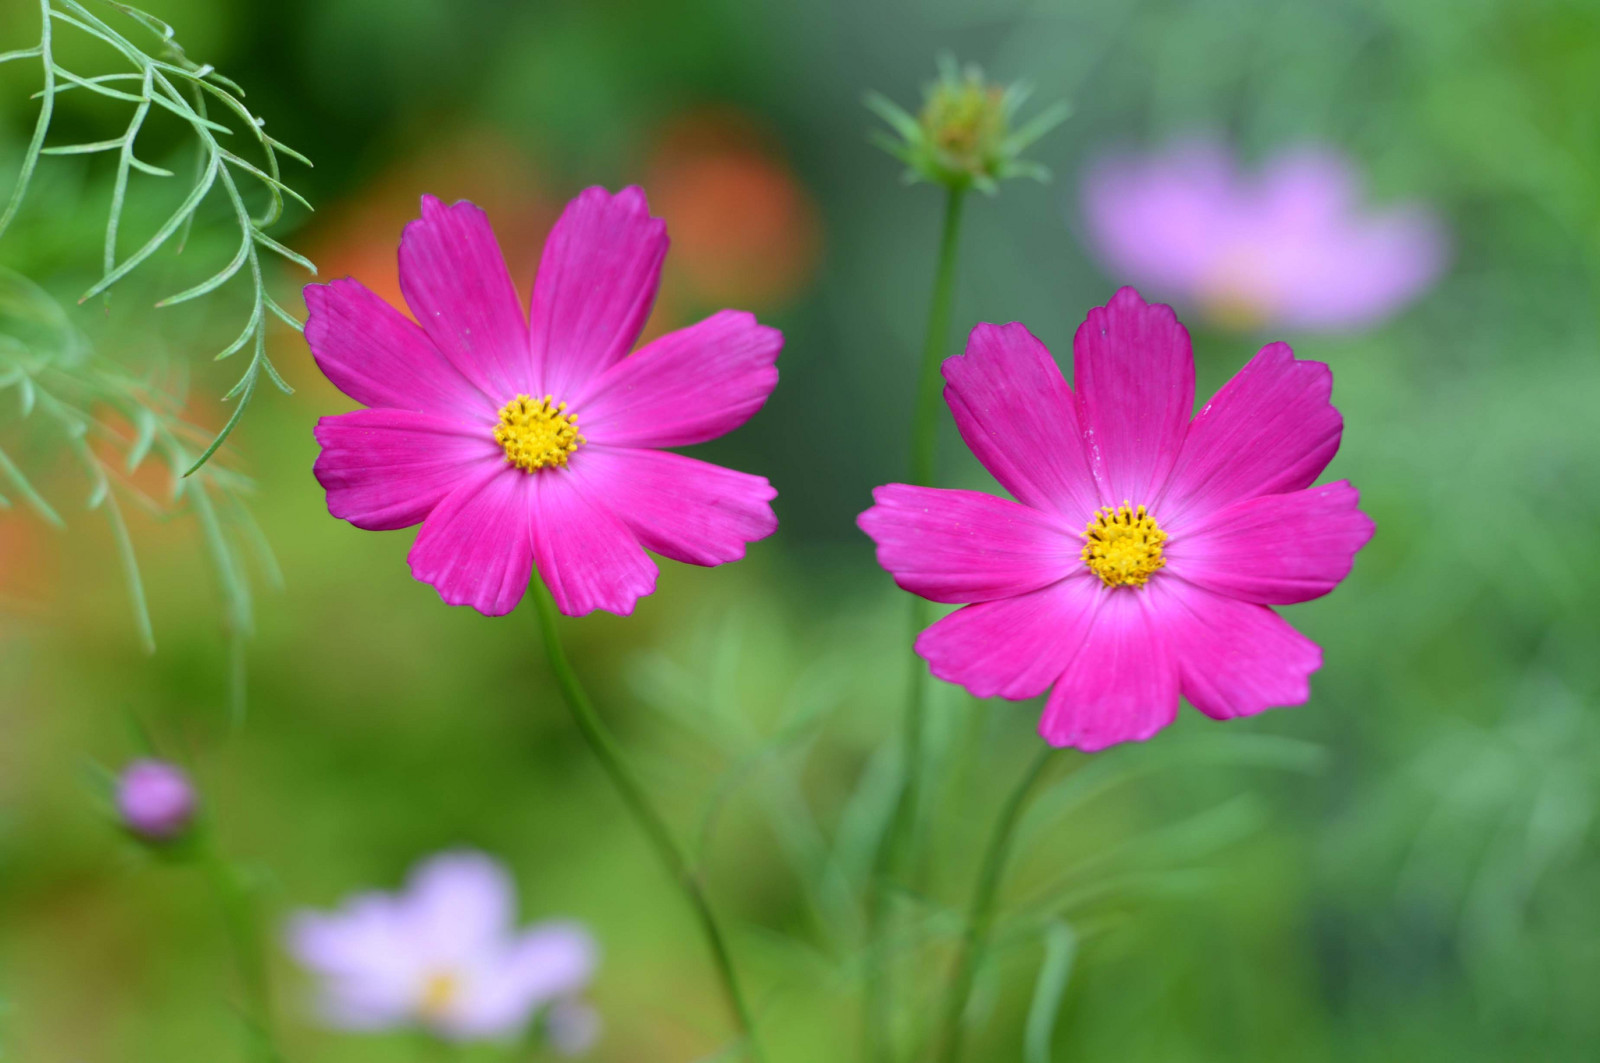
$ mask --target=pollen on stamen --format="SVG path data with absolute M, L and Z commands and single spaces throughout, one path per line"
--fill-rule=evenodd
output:
M 543 468 L 567 466 L 570 456 L 587 440 L 579 433 L 576 415 L 566 413 L 567 403 L 556 403 L 549 394 L 536 401 L 525 395 L 519 395 L 500 409 L 493 437 L 503 447 L 507 460 L 513 465 L 530 473 Z
M 1136 508 L 1125 501 L 1119 508 L 1105 507 L 1097 512 L 1086 528 L 1084 533 L 1085 545 L 1080 557 L 1107 587 L 1144 586 L 1152 574 L 1164 566 L 1163 545 L 1168 537 L 1142 504 Z

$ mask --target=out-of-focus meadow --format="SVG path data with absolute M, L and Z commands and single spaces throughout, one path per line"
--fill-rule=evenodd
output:
M 1055 174 L 969 203 L 955 323 L 1022 320 L 1063 359 L 1082 315 L 1117 288 L 1084 247 L 1078 177 L 1100 153 L 1199 131 L 1228 137 L 1248 159 L 1307 142 L 1336 146 L 1363 167 L 1373 201 L 1430 203 L 1450 228 L 1453 261 L 1437 287 L 1390 320 L 1356 335 L 1235 335 L 1182 306 L 1207 395 L 1269 338 L 1332 366 L 1346 437 L 1328 476 L 1354 481 L 1379 532 L 1335 594 L 1285 613 L 1326 651 L 1308 705 L 1221 725 L 1190 711 L 1152 743 L 1062 758 L 1068 768 L 1027 819 L 1007 905 L 1072 937 L 1077 953 L 1053 1030 L 1028 1029 L 1041 957 L 1037 935 L 1006 938 L 979 989 L 974 1058 L 1084 1060 L 1592 1060 L 1600 1050 L 1599 656 L 1600 490 L 1600 5 L 1552 0 L 737 2 L 409 0 L 147 0 L 189 50 L 242 84 L 272 133 L 316 162 L 290 173 L 317 208 L 277 233 L 331 276 L 352 274 L 397 300 L 394 247 L 422 192 L 485 206 L 524 292 L 555 214 L 583 185 L 641 183 L 673 239 L 652 334 L 729 305 L 752 309 L 787 335 L 778 391 L 750 425 L 701 452 L 774 481 L 781 529 L 740 564 L 704 570 L 664 562 L 660 587 L 628 620 L 601 614 L 566 625 L 576 663 L 707 870 L 779 1061 L 844 1058 L 859 1042 L 861 987 L 851 875 L 859 879 L 903 698 L 907 606 L 853 523 L 874 485 L 904 478 L 914 381 L 938 234 L 940 197 L 867 142 L 866 89 L 912 105 L 942 51 L 1073 104 L 1074 116 L 1031 151 Z M 68 524 L 57 531 L 20 505 L 0 511 L 0 1059 L 127 1062 L 232 1059 L 239 1052 L 225 939 L 201 877 L 152 859 L 109 825 L 97 775 L 156 745 L 194 768 L 222 848 L 259 872 L 272 916 L 398 882 L 415 859 L 454 845 L 484 848 L 514 868 L 526 917 L 573 916 L 590 924 L 605 954 L 591 995 L 604 1019 L 597 1060 L 690 1060 L 714 1051 L 727 1026 L 694 926 L 573 729 L 543 662 L 528 607 L 499 620 L 444 606 L 405 566 L 412 531 L 372 534 L 331 518 L 312 472 L 314 419 L 352 406 L 319 375 L 300 337 L 282 327 L 269 340 L 294 394 L 260 393 L 229 444 L 283 581 L 246 556 L 256 629 L 244 649 L 247 705 L 236 721 L 220 587 L 194 522 L 131 516 L 159 649 L 141 651 L 112 537 L 62 459 L 39 481 Z M 237 367 L 207 360 L 239 329 L 235 306 L 148 311 L 153 299 L 202 275 L 169 254 L 103 304 L 71 302 L 95 278 L 110 173 L 79 158 L 51 158 L 0 256 L 62 301 L 100 352 L 136 364 L 160 351 L 192 369 L 186 415 L 215 431 Z M 993 811 L 1034 745 L 1035 706 L 979 701 L 940 686 L 934 704 L 931 902 L 960 909 Z M 292 1063 L 413 1059 L 413 1038 L 328 1033 L 307 1017 L 308 981 L 272 944 L 280 1040 Z M 31 127 L 37 64 L 0 66 L 0 188 L 10 179 Z M 945 423 L 943 483 L 994 489 Z M 37 7 L 13 1 L 0 8 L 0 52 L 37 39 Z M 97 139 L 101 115 L 85 93 L 60 97 L 62 129 Z M 793 867 L 830 868 L 844 886 L 797 889 Z M 156 198 L 124 224 L 148 232 L 168 206 Z M 201 224 L 189 256 L 232 251 Z M 287 270 L 272 288 L 300 306 Z

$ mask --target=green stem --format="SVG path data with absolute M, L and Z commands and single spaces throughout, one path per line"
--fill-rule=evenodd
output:
M 617 743 L 598 715 L 567 657 L 559 635 L 557 609 L 548 588 L 535 576 L 531 588 L 549 664 L 578 727 L 613 784 L 676 883 L 682 889 L 700 925 L 749 1058 L 757 1063 L 763 1059 L 752 1016 L 741 988 L 723 932 L 699 880 L 662 816 L 656 809 Z
M 956 1063 L 960 1059 L 965 1028 L 963 1020 L 974 981 L 987 947 L 995 915 L 995 904 L 1017 824 L 1054 751 L 1047 745 L 1039 754 L 1004 804 L 989 839 L 968 913 L 964 937 L 945 1003 L 939 1060 L 943 1063 Z
M 946 356 L 953 306 L 956 262 L 965 191 L 960 185 L 948 190 L 937 270 L 931 303 L 912 429 L 911 483 L 930 487 L 935 476 L 938 434 L 941 412 L 941 366 Z M 927 682 L 924 663 L 913 654 L 904 734 L 905 748 L 905 771 L 903 792 L 891 842 L 895 852 L 906 844 L 902 835 L 910 831 L 914 835 L 922 788 L 922 752 Z M 911 624 L 912 641 L 932 620 L 932 606 L 924 598 L 913 597 Z
M 965 188 L 955 187 L 948 190 L 939 255 L 923 353 L 911 437 L 911 483 L 929 486 L 935 473 L 942 378 L 940 368 L 948 350 L 948 336 L 952 316 L 957 249 L 965 194 Z
M 884 930 L 889 920 L 889 880 L 910 856 L 921 799 L 924 722 L 927 686 L 925 664 L 913 653 L 909 659 L 908 696 L 903 722 L 901 782 L 891 822 L 879 848 L 868 911 L 868 933 L 874 949 L 868 968 L 866 988 L 870 1057 L 884 1062 L 894 1058 L 891 1010 L 893 996 Z M 939 253 L 923 349 L 911 431 L 910 482 L 929 486 L 935 475 L 940 414 L 941 366 L 947 352 L 953 307 L 957 252 L 966 189 L 960 186 L 948 188 Z M 913 597 L 910 618 L 911 642 L 933 621 L 931 604 L 919 597 Z
M 205 835 L 200 842 L 200 862 L 216 896 L 222 915 L 244 1001 L 244 1014 L 248 1056 L 259 1063 L 279 1063 L 283 1058 L 276 1046 L 271 1031 L 271 1001 L 265 954 L 258 933 L 253 899 L 238 870 L 219 853 L 210 837 Z

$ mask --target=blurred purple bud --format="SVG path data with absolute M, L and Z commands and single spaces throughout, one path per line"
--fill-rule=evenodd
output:
M 195 791 L 186 773 L 171 763 L 154 759 L 140 759 L 129 764 L 120 776 L 116 797 L 117 809 L 123 825 L 134 834 L 151 841 L 168 841 L 183 833 L 192 821 L 196 807 Z

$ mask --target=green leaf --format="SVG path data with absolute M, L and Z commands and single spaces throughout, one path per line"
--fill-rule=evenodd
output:
M 1078 938 L 1070 925 L 1063 921 L 1053 920 L 1047 925 L 1044 936 L 1045 955 L 1041 965 L 1025 1027 L 1024 1048 L 1024 1063 L 1052 1063 L 1052 1043 L 1057 1019 L 1072 972 L 1077 951 Z
M 3 450 L 0 450 L 0 472 L 11 482 L 18 492 L 35 510 L 47 522 L 58 528 L 64 528 L 65 524 L 59 515 L 37 491 L 23 473 Z

